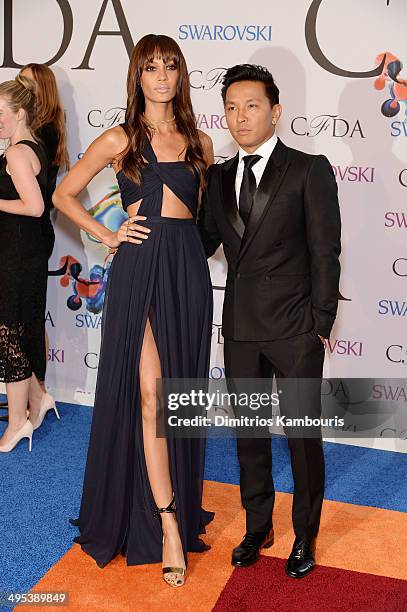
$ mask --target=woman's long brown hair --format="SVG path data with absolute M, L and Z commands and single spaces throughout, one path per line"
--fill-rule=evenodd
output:
M 58 144 L 56 155 L 53 164 L 62 168 L 69 169 L 69 160 L 67 148 L 67 142 L 65 116 L 58 91 L 55 77 L 51 69 L 46 64 L 29 63 L 22 68 L 20 72 L 29 69 L 32 71 L 34 79 L 36 83 L 37 114 L 34 126 L 34 131 L 39 130 L 44 124 L 52 124 L 57 132 Z
M 185 59 L 177 43 L 169 36 L 149 34 L 140 39 L 134 49 L 130 61 L 127 79 L 127 104 L 124 129 L 128 138 L 128 145 L 122 153 L 120 160 L 122 169 L 126 176 L 139 185 L 141 180 L 140 168 L 144 165 L 142 151 L 146 138 L 151 140 L 153 132 L 143 115 L 145 108 L 145 100 L 141 85 L 141 75 L 146 66 L 158 56 L 162 57 L 164 63 L 173 62 L 177 66 L 179 73 L 176 95 L 173 101 L 175 119 L 178 131 L 184 136 L 186 143 L 185 160 L 198 175 L 203 187 L 206 165 L 193 111 L 190 95 L 190 85 L 188 72 Z

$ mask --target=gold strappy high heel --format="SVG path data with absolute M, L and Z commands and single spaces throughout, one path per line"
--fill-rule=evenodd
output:
M 185 581 L 186 568 L 176 567 L 171 566 L 162 568 L 163 578 L 165 582 L 169 585 L 173 587 L 179 587 L 184 585 Z M 176 514 L 175 498 L 175 496 L 167 507 L 161 508 L 156 508 L 156 514 L 159 515 L 163 513 L 169 513 Z M 165 538 L 163 534 L 163 545 Z

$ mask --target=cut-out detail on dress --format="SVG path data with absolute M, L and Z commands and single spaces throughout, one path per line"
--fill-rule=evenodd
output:
M 135 203 L 142 199 L 148 199 L 148 210 L 142 204 L 138 211 L 138 215 L 153 216 L 160 216 L 163 202 L 163 184 L 187 207 L 193 218 L 196 214 L 198 204 L 199 182 L 198 175 L 190 169 L 189 165 L 185 161 L 163 162 L 158 162 L 150 142 L 146 141 L 145 149 L 143 155 L 147 162 L 141 169 L 142 183 L 138 186 L 124 174 L 123 170 L 119 170 L 116 176 L 121 191 L 122 203 L 124 210 L 130 205 Z

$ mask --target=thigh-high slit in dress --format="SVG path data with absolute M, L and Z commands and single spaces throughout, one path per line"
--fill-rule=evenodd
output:
M 79 519 L 80 535 L 74 540 L 103 567 L 120 552 L 126 556 L 128 566 L 158 562 L 162 560 L 162 532 L 160 520 L 154 513 L 155 505 L 149 483 L 144 455 L 140 396 L 139 363 L 147 318 L 151 324 L 164 378 L 208 378 L 212 316 L 212 291 L 206 258 L 196 224 L 199 183 L 197 176 L 185 162 L 158 162 L 150 143 L 146 142 L 143 157 L 148 162 L 142 169 L 142 184 L 138 187 L 120 171 L 117 176 L 124 208 L 142 199 L 138 213 L 148 218 L 143 223 L 152 229 L 148 239 L 141 244 L 121 243 L 110 269 L 103 314 L 101 350 L 94 410 Z M 201 509 L 204 462 L 204 439 L 169 438 L 167 442 L 171 477 L 177 511 L 177 519 L 185 556 L 187 551 L 202 552 L 206 547 L 199 537 L 214 515 Z M 164 184 L 189 210 L 194 217 L 185 219 L 161 216 Z

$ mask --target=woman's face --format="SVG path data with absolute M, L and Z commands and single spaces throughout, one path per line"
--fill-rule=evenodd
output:
M 15 113 L 10 106 L 8 98 L 4 96 L 0 96 L 0 139 L 9 139 L 13 136 L 16 131 L 18 126 L 24 115 L 24 111 L 21 109 Z
M 172 61 L 164 62 L 161 56 L 155 56 L 153 61 L 146 64 L 141 75 L 141 85 L 145 99 L 151 102 L 159 102 L 164 103 L 173 100 L 176 94 L 179 75 L 179 70 L 176 64 Z

